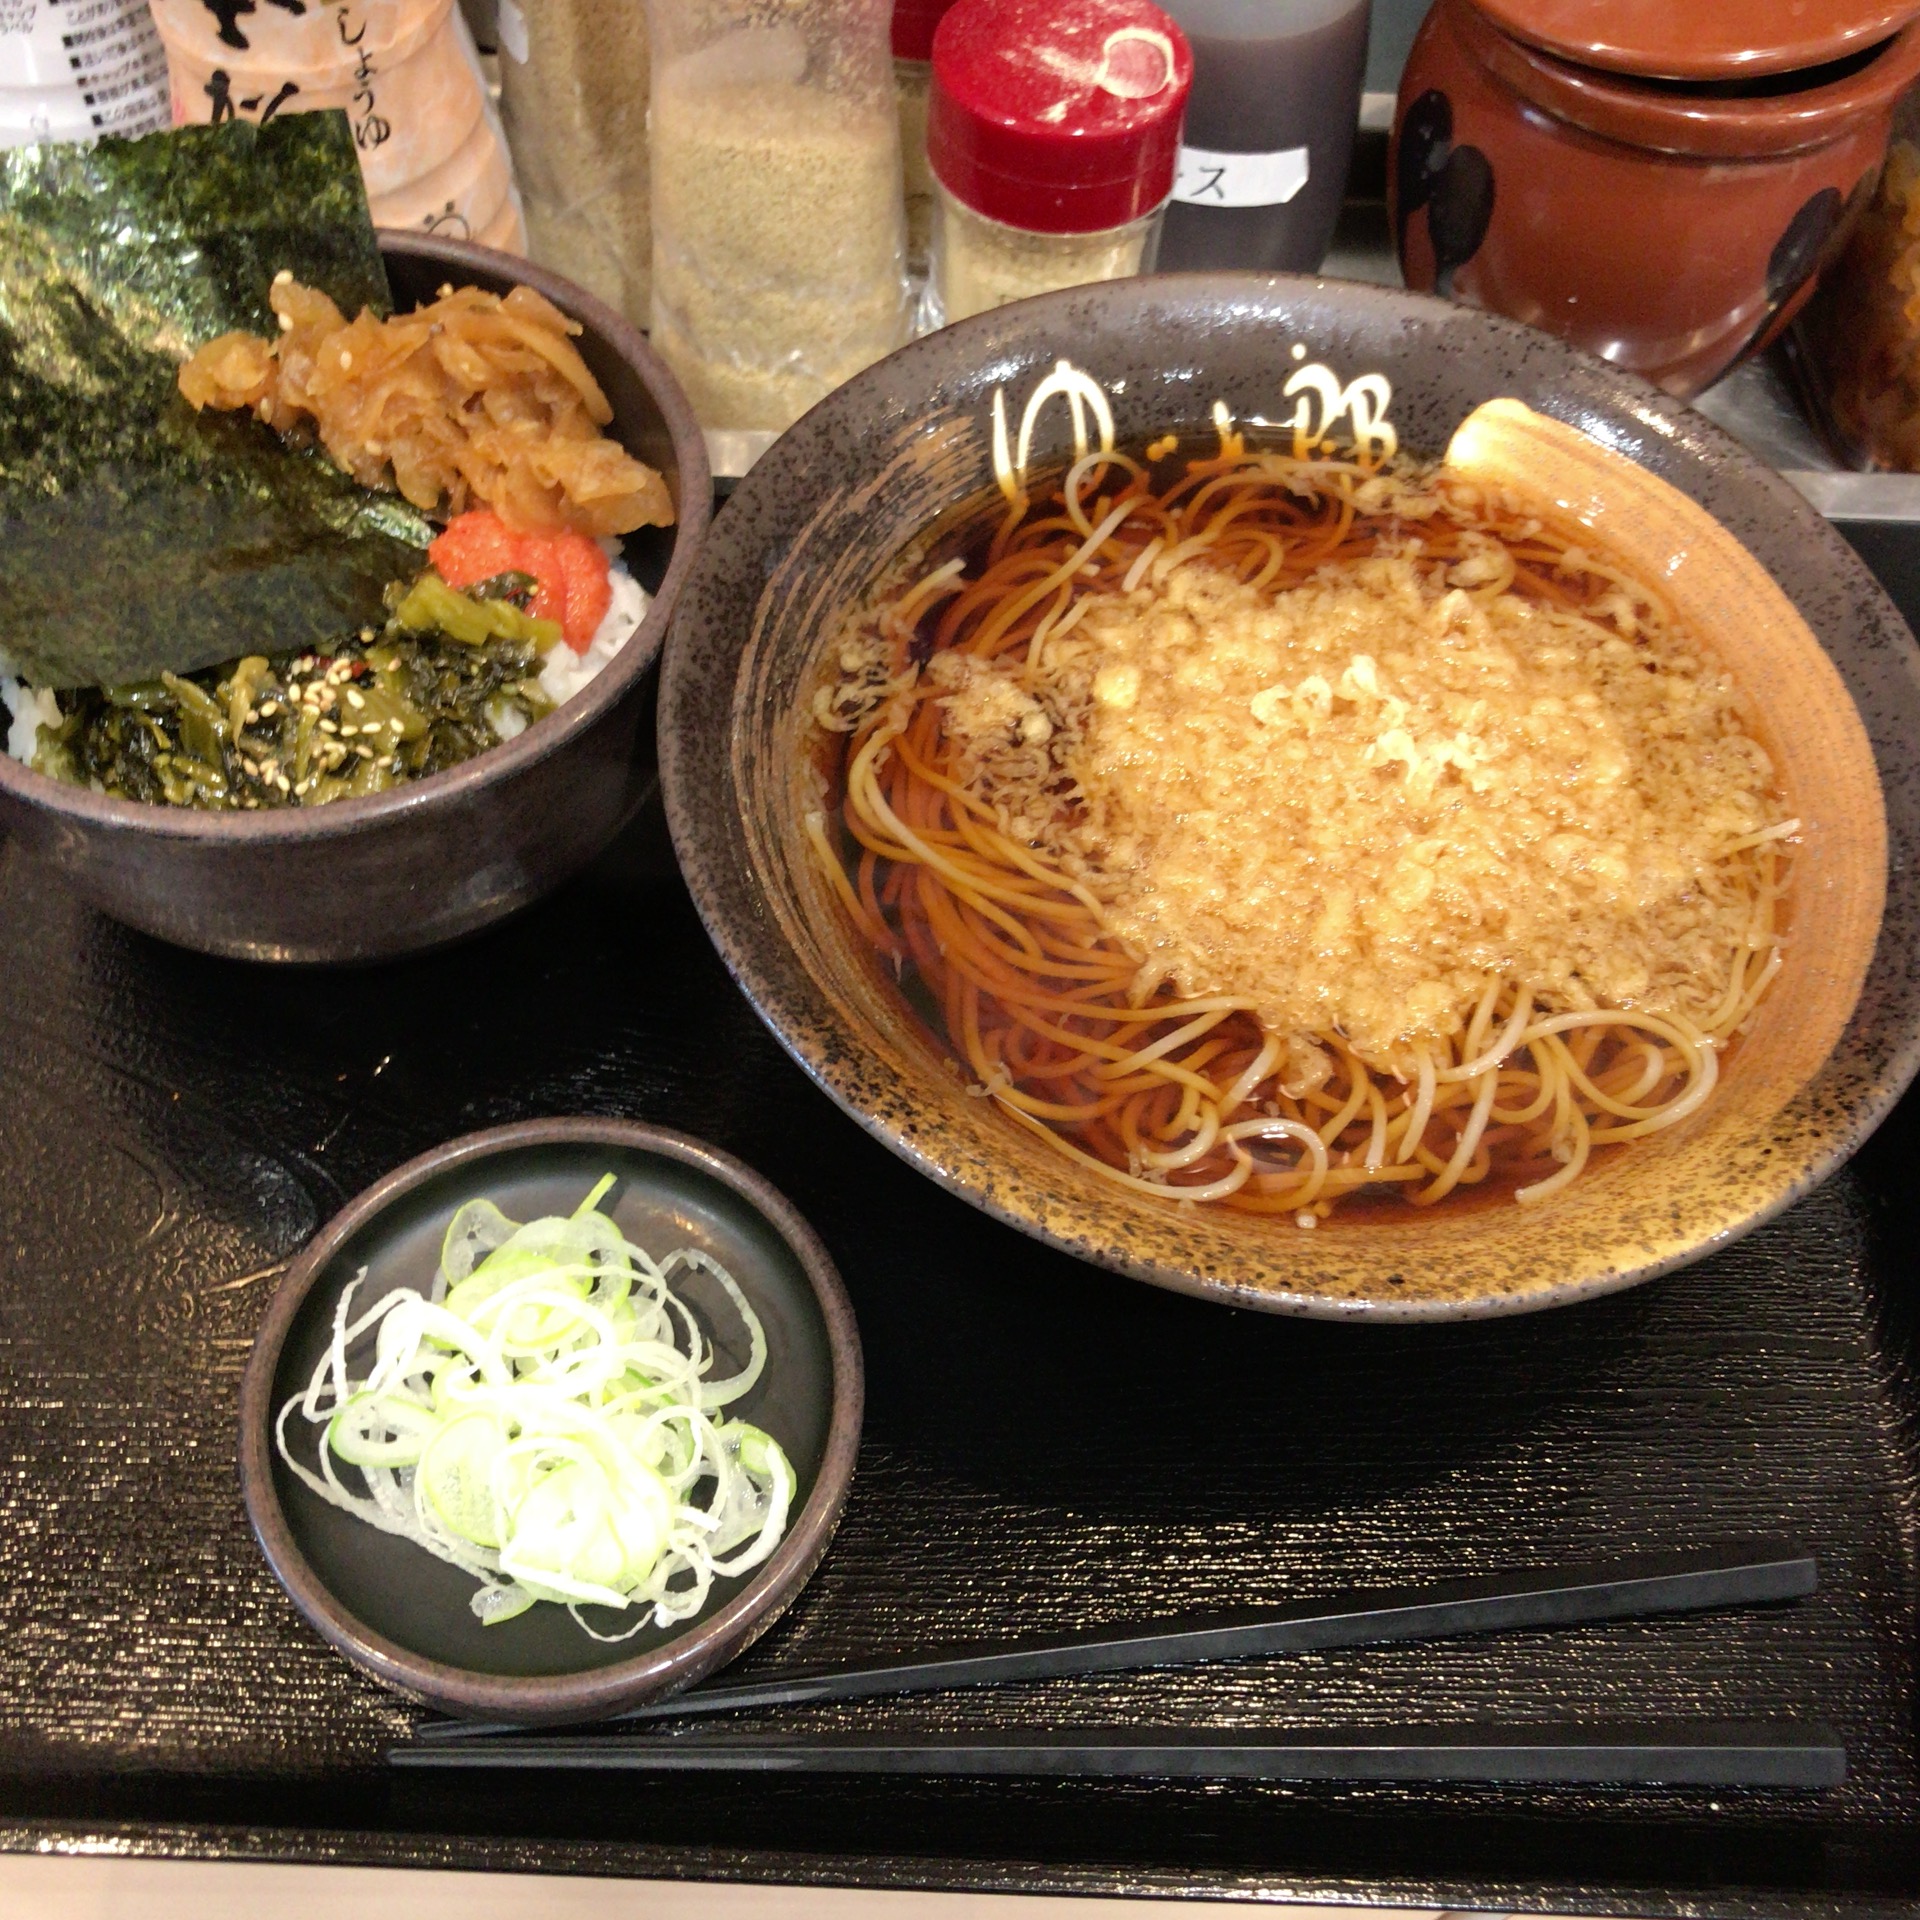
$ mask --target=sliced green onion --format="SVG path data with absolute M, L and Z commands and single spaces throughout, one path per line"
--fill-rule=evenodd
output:
M 781 1446 L 758 1427 L 714 1415 L 752 1389 L 767 1363 L 765 1330 L 732 1275 L 703 1252 L 682 1248 L 658 1262 L 627 1240 L 599 1205 L 615 1181 L 607 1175 L 572 1214 L 516 1223 L 484 1199 L 462 1206 L 449 1224 L 430 1296 L 397 1289 L 354 1317 L 360 1275 L 338 1300 L 329 1345 L 305 1389 L 279 1410 L 275 1442 L 291 1471 L 325 1500 L 462 1568 L 481 1583 L 470 1604 L 486 1625 L 512 1618 L 538 1602 L 563 1603 L 595 1639 L 621 1638 L 651 1621 L 664 1627 L 700 1611 L 715 1577 L 739 1575 L 768 1558 L 784 1535 L 796 1479 Z M 748 1363 L 723 1382 L 708 1379 L 715 1355 L 696 1317 L 669 1282 L 681 1270 L 707 1273 L 725 1293 L 747 1334 Z M 321 1429 L 317 1473 L 291 1452 L 286 1423 L 294 1413 Z M 579 1614 L 585 1604 L 640 1613 L 622 1634 L 602 1634 Z M 350 1360 L 372 1337 L 369 1369 L 356 1379 Z M 340 1465 L 358 1475 L 359 1490 L 340 1478 Z

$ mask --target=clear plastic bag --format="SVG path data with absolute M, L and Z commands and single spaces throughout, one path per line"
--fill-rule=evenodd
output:
M 653 57 L 650 124 L 653 201 L 652 334 L 708 429 L 782 430 L 834 387 L 902 343 L 908 331 L 899 122 L 889 38 L 889 0 L 648 0 Z
M 644 0 L 500 0 L 496 17 L 503 118 L 519 181 L 533 258 L 579 282 L 642 327 L 648 323 L 651 276 L 651 229 L 648 145 L 649 40 Z

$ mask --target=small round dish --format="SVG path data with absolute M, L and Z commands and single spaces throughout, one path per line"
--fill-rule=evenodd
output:
M 752 1170 L 717 1149 L 674 1131 L 605 1119 L 532 1121 L 463 1137 L 393 1171 L 335 1217 L 297 1259 L 275 1297 L 250 1357 L 241 1394 L 240 1478 L 249 1519 L 269 1564 L 309 1624 L 359 1668 L 397 1691 L 450 1713 L 542 1725 L 591 1720 L 683 1689 L 738 1655 L 783 1614 L 824 1556 L 848 1494 L 863 1416 L 863 1366 L 853 1314 L 830 1256 L 789 1202 Z M 273 1443 L 277 1410 L 305 1385 L 325 1347 L 340 1291 L 365 1269 L 370 1299 L 397 1285 L 426 1290 L 449 1216 L 465 1201 L 487 1196 L 518 1220 L 571 1210 L 605 1173 L 618 1176 L 607 1209 L 629 1238 L 656 1256 L 692 1245 L 727 1267 L 763 1322 L 769 1347 L 765 1373 L 738 1409 L 781 1441 L 798 1478 L 788 1531 L 771 1558 L 744 1576 L 717 1579 L 703 1612 L 668 1629 L 649 1624 L 623 1642 L 593 1640 L 563 1608 L 545 1603 L 499 1625 L 481 1626 L 467 1605 L 475 1582 L 407 1540 L 380 1532 L 320 1499 L 288 1472 Z M 712 1310 L 698 1280 L 675 1286 L 707 1321 L 724 1363 L 746 1359 L 737 1317 Z

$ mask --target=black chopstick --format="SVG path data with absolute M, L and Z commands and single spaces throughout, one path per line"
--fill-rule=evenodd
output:
M 1212 1779 L 1442 1781 L 1517 1784 L 1830 1788 L 1846 1778 L 1846 1754 L 1834 1731 L 1823 1724 L 1684 1722 L 1677 1723 L 1353 1729 L 1102 1728 L 1001 1733 L 836 1732 L 795 1736 L 699 1730 L 633 1735 L 595 1735 L 395 1747 L 387 1756 L 395 1766 L 589 1770 L 870 1773 L 901 1775 L 1053 1775 Z
M 1559 1626 L 1797 1599 L 1817 1591 L 1817 1563 L 1811 1555 L 1776 1543 L 1746 1542 L 1690 1552 L 1636 1557 L 1597 1565 L 1462 1579 L 1419 1588 L 1350 1591 L 1266 1609 L 1242 1609 L 1162 1620 L 1129 1629 L 1096 1629 L 1024 1641 L 979 1642 L 853 1665 L 800 1668 L 754 1680 L 701 1688 L 618 1716 L 629 1721 L 897 1694 L 1378 1643 Z M 422 1724 L 415 1737 L 423 1745 L 524 1730 L 500 1724 L 447 1720 Z

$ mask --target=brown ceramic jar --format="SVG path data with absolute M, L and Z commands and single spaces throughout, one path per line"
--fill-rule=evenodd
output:
M 1897 98 L 1920 74 L 1920 3 L 1819 0 L 1810 9 L 1632 0 L 1606 7 L 1557 0 L 1437 0 L 1410 54 L 1400 93 L 1390 171 L 1391 214 L 1406 283 L 1542 327 L 1688 398 L 1772 338 L 1803 300 L 1874 186 Z M 1771 36 L 1753 29 L 1786 16 L 1798 32 Z

